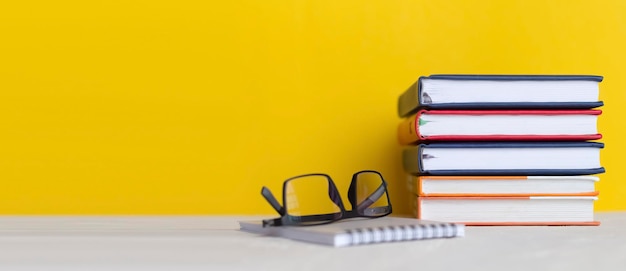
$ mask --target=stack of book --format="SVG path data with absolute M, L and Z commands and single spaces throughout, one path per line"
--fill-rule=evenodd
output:
M 432 75 L 422 77 L 400 96 L 398 102 L 398 115 L 402 118 L 397 131 L 399 141 L 404 147 L 402 157 L 404 170 L 409 174 L 409 186 L 414 196 L 414 211 L 417 218 L 463 223 L 469 225 L 599 225 L 594 219 L 593 206 L 598 194 L 595 189 L 596 175 L 605 172 L 600 163 L 600 150 L 604 147 L 597 126 L 597 121 L 602 112 L 597 109 L 603 105 L 599 98 L 599 83 L 603 80 L 601 76 L 557 75 Z

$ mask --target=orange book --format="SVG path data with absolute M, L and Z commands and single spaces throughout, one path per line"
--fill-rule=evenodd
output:
M 582 175 L 580 176 L 576 175 L 574 176 L 410 176 L 408 182 L 409 190 L 418 196 L 441 197 L 501 196 L 596 196 L 595 183 L 600 179 L 596 176 Z
M 562 226 L 569 225 L 596 226 L 601 223 L 594 220 L 593 204 L 597 197 L 590 195 L 588 196 L 529 196 L 507 197 L 416 197 L 415 216 L 420 219 L 444 221 L 477 226 L 502 226 L 547 225 Z

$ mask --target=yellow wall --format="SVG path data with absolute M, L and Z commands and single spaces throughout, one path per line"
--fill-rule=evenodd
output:
M 600 94 L 606 104 L 600 125 L 607 146 L 601 157 L 607 170 L 598 186 L 601 196 L 597 210 L 626 210 L 626 170 L 621 164 L 626 149 L 622 139 L 626 82 L 626 1 L 370 1 L 354 0 L 334 1 L 74 1 L 4 1 L 0 6 L 0 214 L 108 214 L 273 213 L 258 193 L 263 184 L 280 193 L 282 180 L 296 174 L 321 171 L 334 176 L 340 189 L 345 192 L 352 172 L 362 169 L 379 169 L 390 183 L 392 200 L 398 213 L 410 212 L 395 137 L 397 96 L 419 76 L 434 73 L 564 73 L 605 75 Z

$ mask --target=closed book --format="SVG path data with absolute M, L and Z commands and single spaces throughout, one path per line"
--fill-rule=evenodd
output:
M 531 108 L 535 109 L 578 108 L 591 108 L 603 106 L 603 102 L 599 100 L 599 83 L 603 80 L 603 76 L 587 75 L 497 75 L 442 74 L 421 77 L 404 92 L 399 96 L 397 104 L 397 112 L 400 117 L 406 117 L 414 113 L 419 109 L 513 109 Z
M 588 175 L 601 173 L 605 171 L 600 162 L 600 150 L 604 147 L 604 143 L 596 142 L 460 142 L 456 143 L 438 142 L 436 143 L 427 143 L 405 147 L 402 153 L 403 167 L 406 172 L 415 175 L 452 175 L 457 176 L 470 175 L 474 176 L 483 175 L 525 175 L 539 176 L 544 175 L 554 176 L 561 175 Z
M 595 190 L 595 183 L 600 179 L 596 176 L 581 175 L 583 176 L 413 176 L 409 177 L 408 185 L 411 192 L 418 196 L 433 197 L 480 197 L 491 196 L 500 197 L 511 196 L 515 197 L 522 196 L 594 196 L 599 193 Z
M 359 218 L 343 220 L 328 224 L 313 226 L 294 226 L 262 227 L 262 221 L 240 221 L 240 229 L 243 231 L 260 234 L 266 236 L 282 237 L 294 240 L 337 247 L 341 247 L 381 243 L 396 242 L 428 239 L 460 237 L 464 235 L 464 225 L 455 223 L 421 220 L 413 218 L 392 217 L 372 218 Z
M 592 226 L 599 225 L 599 222 L 594 220 L 593 204 L 597 197 L 593 196 L 560 196 L 556 197 L 540 196 L 532 196 L 528 197 L 416 197 L 416 205 L 414 209 L 416 217 L 420 219 L 430 219 L 470 225 L 483 225 L 487 226 L 508 225 L 587 225 Z
M 405 145 L 418 143 L 420 141 L 573 141 L 596 140 L 601 138 L 597 128 L 597 120 L 602 111 L 598 110 L 421 110 L 401 122 L 398 126 L 397 134 L 399 143 Z

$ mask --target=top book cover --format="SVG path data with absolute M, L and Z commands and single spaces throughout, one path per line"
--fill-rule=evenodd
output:
M 599 100 L 599 83 L 603 81 L 603 76 L 589 75 L 482 75 L 460 74 L 437 74 L 439 75 L 422 76 L 403 93 L 398 100 L 398 115 L 403 118 L 415 113 L 420 109 L 583 109 L 594 108 L 602 106 L 603 102 Z

